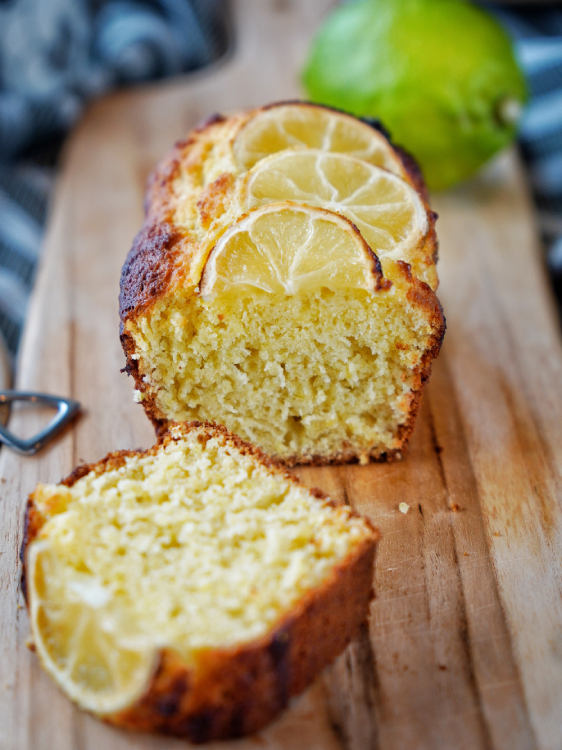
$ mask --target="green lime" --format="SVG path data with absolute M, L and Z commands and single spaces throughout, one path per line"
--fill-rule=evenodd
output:
M 485 162 L 514 138 L 518 119 L 526 98 L 525 82 L 514 56 L 509 37 L 493 17 L 465 0 L 362 0 L 343 5 L 329 16 L 315 38 L 303 75 L 303 82 L 312 101 L 340 108 L 361 117 L 377 117 L 389 129 L 395 142 L 410 151 L 419 161 L 430 189 L 444 189 L 470 176 Z

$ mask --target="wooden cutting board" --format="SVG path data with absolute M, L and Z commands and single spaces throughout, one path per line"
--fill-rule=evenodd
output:
M 410 451 L 400 464 L 301 469 L 301 477 L 371 517 L 383 532 L 375 580 L 377 598 L 360 638 L 277 723 L 253 738 L 220 748 L 392 750 L 560 750 L 562 746 L 562 346 L 522 174 L 514 153 L 501 157 L 482 177 L 433 201 L 439 213 L 441 297 L 449 324 L 445 344 L 426 393 Z M 331 3 L 327 0 L 240 0 L 234 4 L 236 32 L 232 55 L 204 73 L 106 98 L 90 108 L 68 145 L 20 360 L 17 386 L 70 396 L 84 404 L 84 414 L 64 436 L 36 458 L 22 458 L 4 449 L 0 454 L 0 747 L 4 750 L 128 750 L 132 748 L 179 750 L 184 742 L 129 734 L 109 728 L 74 708 L 42 672 L 24 644 L 29 625 L 19 589 L 18 555 L 24 500 L 37 481 L 57 481 L 81 461 L 94 461 L 113 449 L 149 446 L 155 438 L 141 408 L 134 404 L 118 339 L 117 291 L 121 265 L 142 219 L 143 184 L 158 158 L 199 119 L 207 114 L 299 95 L 298 74 L 312 32 Z M 34 428 L 33 419 L 16 411 L 10 423 L 15 431 Z M 400 501 L 410 505 L 406 515 L 398 510 Z

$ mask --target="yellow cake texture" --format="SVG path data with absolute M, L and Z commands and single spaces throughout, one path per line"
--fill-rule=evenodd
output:
M 94 465 L 80 467 L 58 485 L 39 485 L 29 499 L 23 552 L 24 584 L 35 648 L 43 667 L 74 702 L 110 723 L 127 728 L 176 734 L 197 742 L 244 735 L 270 722 L 354 637 L 367 614 L 372 592 L 373 568 L 378 531 L 346 506 L 337 507 L 318 491 L 310 491 L 257 450 L 216 424 L 177 424 L 148 452 L 116 452 Z
M 121 338 L 127 359 L 126 371 L 135 378 L 134 396 L 160 432 L 172 421 L 215 420 L 287 465 L 379 461 L 401 456 L 413 429 L 422 391 L 446 330 L 443 313 L 437 297 L 435 214 L 429 210 L 423 180 L 412 159 L 391 144 L 384 132 L 347 114 L 294 101 L 207 120 L 174 148 L 152 175 L 146 199 L 146 219 L 123 268 L 121 283 Z

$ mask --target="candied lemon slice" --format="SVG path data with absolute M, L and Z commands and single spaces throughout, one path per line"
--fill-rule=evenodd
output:
M 272 204 L 252 210 L 240 219 L 224 233 L 210 253 L 205 266 L 200 287 L 201 294 L 205 299 L 214 294 L 244 288 L 260 289 L 268 293 L 290 295 L 324 287 L 334 291 L 340 289 L 361 288 L 374 293 L 382 279 L 378 260 L 353 224 L 342 216 L 322 209 L 285 202 Z
M 155 649 L 146 645 L 143 638 L 130 632 L 126 616 L 119 608 L 110 592 L 91 575 L 74 570 L 63 564 L 47 540 L 39 540 L 30 545 L 28 561 L 28 583 L 30 590 L 30 617 L 32 633 L 38 655 L 44 667 L 71 699 L 83 708 L 101 714 L 114 712 L 130 706 L 145 692 L 154 671 L 157 654 Z
M 248 208 L 286 200 L 324 208 L 343 215 L 356 225 L 364 238 L 380 259 L 387 256 L 397 260 L 414 261 L 413 255 L 427 232 L 429 224 L 426 209 L 417 192 L 406 182 L 392 173 L 351 156 L 312 149 L 300 151 L 283 151 L 260 161 L 243 177 L 241 200 L 243 207 Z
M 402 162 L 386 138 L 375 128 L 349 115 L 327 108 L 311 104 L 294 102 L 276 105 L 259 110 L 241 129 L 236 136 L 233 144 L 234 156 L 239 166 L 246 169 L 253 167 L 260 160 L 274 153 L 287 149 L 311 148 L 352 155 L 407 178 Z

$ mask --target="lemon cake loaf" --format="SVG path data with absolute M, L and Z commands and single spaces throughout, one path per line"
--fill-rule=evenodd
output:
M 22 557 L 24 564 L 23 588 L 29 610 L 34 647 L 43 666 L 70 699 L 107 722 L 125 728 L 174 734 L 196 742 L 238 737 L 258 730 L 279 714 L 354 637 L 369 611 L 378 531 L 346 506 L 337 507 L 318 491 L 305 489 L 285 470 L 220 425 L 195 423 L 175 425 L 148 452 L 114 452 L 98 463 L 81 467 L 58 485 L 39 485 L 29 499 Z
M 437 296 L 435 215 L 428 209 L 423 181 L 412 160 L 393 146 L 380 129 L 336 110 L 294 101 L 209 120 L 178 145 L 160 165 L 150 181 L 146 202 L 146 221 L 124 265 L 121 281 L 121 339 L 127 358 L 126 371 L 135 378 L 134 396 L 160 431 L 171 421 L 215 420 L 288 465 L 383 460 L 400 455 L 412 432 L 422 390 L 444 335 L 445 320 Z

